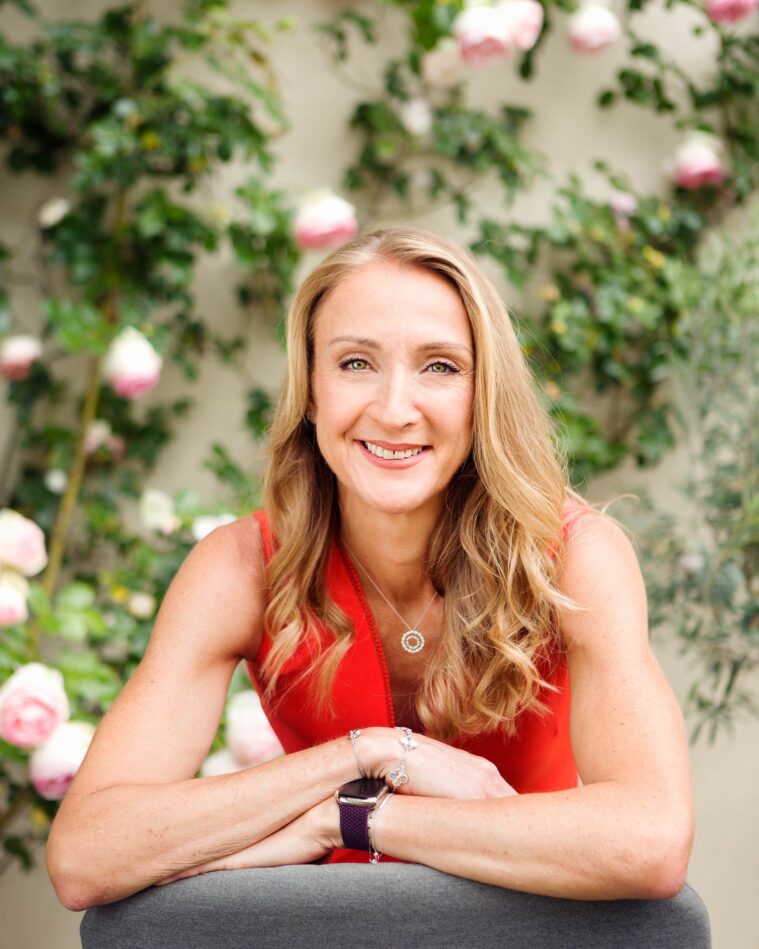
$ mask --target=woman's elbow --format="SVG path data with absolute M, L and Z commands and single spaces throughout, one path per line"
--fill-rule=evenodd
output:
M 651 849 L 655 857 L 643 861 L 642 886 L 641 898 L 656 899 L 669 899 L 678 895 L 685 885 L 694 836 L 693 820 L 688 820 L 677 826 L 671 825 L 659 833 Z

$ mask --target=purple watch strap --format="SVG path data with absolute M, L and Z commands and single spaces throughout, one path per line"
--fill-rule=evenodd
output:
M 368 818 L 373 808 L 338 801 L 340 816 L 340 827 L 342 839 L 346 848 L 365 851 L 370 851 L 370 845 L 368 831 Z

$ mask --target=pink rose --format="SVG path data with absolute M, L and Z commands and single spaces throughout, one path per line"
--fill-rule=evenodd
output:
M 13 510 L 6 508 L 0 511 L 0 565 L 8 566 L 27 576 L 33 576 L 40 572 L 47 564 L 44 533 L 34 522 Z
M 509 25 L 510 32 L 515 46 L 521 51 L 527 51 L 535 45 L 542 29 L 544 18 L 543 6 L 536 0 L 505 0 L 498 5 Z
M 295 239 L 301 248 L 317 250 L 340 247 L 356 236 L 358 229 L 354 207 L 349 203 L 332 192 L 327 189 L 309 192 L 303 199 L 294 222 Z
M 714 136 L 694 131 L 677 150 L 674 162 L 674 176 L 676 184 L 683 188 L 693 190 L 710 185 L 720 185 L 726 176 L 721 157 L 721 143 Z
M 617 41 L 621 35 L 621 28 L 617 17 L 610 9 L 599 2 L 587 2 L 569 19 L 569 40 L 572 47 L 576 52 L 587 54 L 596 53 Z
M 452 37 L 446 37 L 439 41 L 435 47 L 423 55 L 421 64 L 422 78 L 432 86 L 445 87 L 454 85 L 464 79 L 465 67 L 459 51 L 458 43 Z
M 101 449 L 106 449 L 106 458 L 109 454 L 112 460 L 117 461 L 123 456 L 125 448 L 124 440 L 121 436 L 113 434 L 109 422 L 101 419 L 94 419 L 88 427 L 85 437 L 85 450 L 88 456 L 94 455 Z
M 257 694 L 254 690 L 245 690 L 237 693 L 230 699 L 227 710 L 227 743 L 230 750 L 237 760 L 249 766 L 260 764 L 282 755 L 284 751 L 264 712 Z
M 14 571 L 0 571 L 0 627 L 9 626 L 25 622 L 28 618 L 27 598 L 28 594 L 28 585 L 25 579 Z
M 712 21 L 719 23 L 732 23 L 745 18 L 755 12 L 759 4 L 759 0 L 708 0 L 706 7 L 707 14 Z
M 0 738 L 22 749 L 39 745 L 47 739 L 59 725 L 67 720 L 70 714 L 69 702 L 65 692 L 61 673 L 40 663 L 32 662 L 21 667 L 0 687 Z
M 112 342 L 106 355 L 103 366 L 104 375 L 117 395 L 126 399 L 135 399 L 154 387 L 159 380 L 163 360 L 144 335 L 133 327 L 126 327 Z
M 453 22 L 452 31 L 458 42 L 461 58 L 470 66 L 477 68 L 487 67 L 506 59 L 510 56 L 514 45 L 511 30 L 510 18 L 500 7 L 472 6 L 463 10 Z
M 0 374 L 9 381 L 26 379 L 29 375 L 32 363 L 38 360 L 42 354 L 42 344 L 36 337 L 22 334 L 10 337 L 4 341 L 0 347 Z
M 30 777 L 33 785 L 39 794 L 47 800 L 59 800 L 64 796 L 85 757 L 95 731 L 95 726 L 89 723 L 78 721 L 70 721 L 59 725 L 46 741 L 31 754 L 29 767 Z

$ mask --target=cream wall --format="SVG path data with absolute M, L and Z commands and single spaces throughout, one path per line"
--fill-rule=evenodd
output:
M 536 115 L 528 137 L 550 157 L 553 172 L 560 182 L 569 171 L 587 172 L 593 157 L 604 157 L 629 174 L 642 191 L 666 187 L 664 163 L 678 138 L 666 122 L 625 106 L 604 114 L 593 107 L 594 94 L 613 74 L 621 59 L 613 49 L 595 58 L 579 58 L 570 53 L 559 28 L 538 58 L 538 81 L 523 85 L 509 66 L 479 74 L 471 81 L 471 100 L 485 103 L 504 98 L 535 107 Z M 690 869 L 690 882 L 703 896 L 712 918 L 715 949 L 758 949 L 756 895 L 759 888 L 759 818 L 755 802 L 759 801 L 758 721 L 739 723 L 734 736 L 722 735 L 714 748 L 702 743 L 690 750 L 697 811 L 697 837 Z M 300 21 L 294 32 L 279 40 L 274 54 L 293 130 L 281 144 L 276 183 L 297 195 L 311 187 L 330 185 L 339 189 L 341 173 L 353 146 L 343 124 L 356 94 L 342 84 L 315 44 L 307 22 L 325 18 L 340 7 L 333 2 L 266 2 L 239 4 L 240 9 L 268 20 L 293 12 Z M 200 467 L 210 441 L 220 439 L 242 463 L 257 467 L 261 450 L 251 444 L 239 422 L 242 392 L 252 381 L 275 390 L 282 376 L 283 357 L 268 327 L 259 321 L 248 328 L 253 342 L 241 376 L 208 361 L 197 384 L 188 391 L 198 402 L 149 481 L 152 486 L 170 491 L 192 484 L 208 502 L 215 497 L 215 483 Z M 13 949 L 78 946 L 79 914 L 69 913 L 57 903 L 43 867 L 29 877 L 11 871 L 0 880 L 0 916 Z M 676 452 L 654 471 L 642 474 L 628 468 L 596 480 L 589 488 L 593 499 L 647 486 L 660 503 L 680 509 L 683 502 L 675 487 L 686 461 Z M 228 254 L 221 254 L 199 273 L 198 292 L 204 313 L 214 313 L 219 327 L 235 328 L 238 318 L 231 303 L 236 270 Z M 648 17 L 643 32 L 667 37 L 682 63 L 706 70 L 709 61 L 686 27 L 690 16 L 655 11 Z M 14 189 L 0 225 L 3 240 L 14 241 L 36 206 L 56 190 L 52 185 L 41 190 L 30 180 L 27 187 Z M 683 699 L 692 674 L 687 661 L 677 655 L 673 643 L 654 641 L 654 649 L 678 698 Z M 529 222 L 544 220 L 551 189 L 540 183 L 530 195 L 521 197 L 510 214 Z M 352 79 L 373 84 L 379 74 L 376 54 L 362 52 L 359 65 L 350 65 Z M 449 215 L 441 212 L 415 221 L 465 239 L 467 235 L 453 226 Z M 156 399 L 188 390 L 169 366 Z M 63 14 L 86 14 L 95 4 L 81 0 L 58 5 Z M 33 327 L 36 316 L 34 292 L 26 291 L 22 296 L 24 315 Z M 399 26 L 392 21 L 389 42 L 398 50 Z M 244 176 L 245 168 L 230 170 L 229 183 Z M 519 312 L 519 300 L 503 288 L 507 301 Z M 484 207 L 490 192 L 486 182 L 479 190 Z M 604 186 L 595 178 L 589 186 L 600 194 Z M 224 199 L 219 188 L 207 200 Z M 314 257 L 304 262 L 304 272 L 317 261 Z M 9 418 L 0 411 L 0 429 Z M 399 220 L 391 217 L 365 225 Z

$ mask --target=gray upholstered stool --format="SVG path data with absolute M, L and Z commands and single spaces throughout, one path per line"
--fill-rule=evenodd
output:
M 698 894 L 687 885 L 674 899 L 658 900 L 584 901 L 552 898 L 508 890 L 445 874 L 419 864 L 380 864 L 304 865 L 214 872 L 147 889 L 121 901 L 87 910 L 81 922 L 82 949 L 281 949 L 298 946 L 367 949 L 590 949 L 708 949 L 711 945 L 708 913 Z

